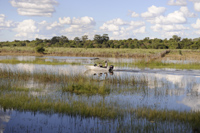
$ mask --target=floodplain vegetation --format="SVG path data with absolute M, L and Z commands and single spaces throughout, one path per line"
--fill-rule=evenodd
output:
M 76 117 L 78 115 L 84 117 L 96 117 L 105 120 L 117 120 L 119 124 L 116 130 L 124 132 L 137 131 L 143 132 L 156 131 L 166 132 L 165 128 L 172 123 L 179 126 L 170 128 L 167 130 L 172 132 L 199 131 L 200 119 L 200 111 L 182 111 L 162 109 L 158 109 L 156 108 L 143 106 L 134 108 L 130 106 L 124 108 L 116 102 L 107 102 L 104 100 L 109 94 L 134 93 L 141 91 L 146 95 L 148 95 L 148 83 L 149 81 L 146 77 L 140 78 L 133 76 L 126 77 L 114 76 L 105 80 L 92 76 L 88 76 L 81 74 L 73 74 L 69 75 L 53 73 L 50 73 L 46 71 L 41 72 L 15 71 L 0 68 L 0 108 L 7 109 L 12 109 L 22 111 L 42 112 L 51 114 L 56 113 L 71 115 Z M 109 62 L 116 66 L 128 66 L 142 68 L 164 68 L 187 69 L 200 69 L 199 57 L 200 55 L 198 50 L 155 50 L 147 49 L 149 50 L 139 49 L 104 49 L 64 48 L 45 48 L 44 53 L 36 53 L 35 48 L 14 47 L 12 48 L 2 47 L 0 55 L 9 54 L 22 54 L 30 53 L 30 55 L 59 55 L 101 57 L 133 57 L 139 60 L 135 62 L 129 63 L 119 63 Z M 38 59 L 31 61 L 20 61 L 16 59 L 5 59 L 0 61 L 0 63 L 12 64 L 25 63 L 53 65 L 64 65 L 68 64 L 73 65 L 80 65 L 79 63 L 71 62 L 46 61 L 43 59 Z M 24 82 L 24 84 L 30 80 L 36 83 L 49 84 L 56 84 L 56 87 L 52 90 L 52 92 L 45 95 L 32 95 L 32 93 L 41 93 L 45 90 L 41 88 L 29 88 L 22 85 L 18 85 L 17 82 Z M 82 96 L 91 97 L 97 96 L 103 98 L 95 102 L 86 102 L 81 98 Z M 144 130 L 134 127 L 134 121 L 139 121 L 141 120 L 148 121 L 141 124 Z M 175 60 L 181 60 L 181 63 L 175 63 L 167 62 L 168 59 Z M 193 59 L 195 61 L 188 63 L 184 63 L 182 62 Z M 130 117 L 130 123 L 125 120 Z M 64 95 L 72 99 L 67 99 Z M 79 98 L 73 98 L 74 95 Z M 55 93 L 59 95 L 54 96 Z M 161 124 L 165 122 L 164 126 Z
M 48 55 L 53 56 L 71 56 L 96 57 L 123 57 L 128 58 L 132 57 L 137 58 L 142 58 L 146 57 L 155 56 L 155 54 L 158 54 L 164 51 L 167 51 L 164 49 L 125 49 L 105 48 L 74 48 L 56 47 L 46 47 L 44 52 L 37 52 L 37 51 L 35 47 L 9 47 L 5 46 L 5 47 L 0 48 L 0 55 L 33 55 L 44 56 Z
M 139 50 L 133 49 L 135 50 L 127 49 L 118 49 L 120 50 L 112 49 L 110 52 L 109 49 L 87 49 L 87 50 L 79 48 L 75 49 L 72 48 L 70 49 L 53 48 L 49 48 L 50 51 L 61 51 L 57 53 L 62 53 L 62 50 L 66 52 L 67 55 L 71 56 L 78 55 L 83 56 L 88 55 L 93 57 L 98 56 L 100 57 L 104 55 L 106 57 L 135 57 L 133 58 L 137 60 L 134 62 L 115 62 L 109 61 L 109 65 L 110 63 L 116 67 L 135 67 L 143 69 L 144 68 L 152 68 L 150 69 L 157 68 L 161 69 L 163 68 L 184 69 L 200 69 L 200 65 L 199 61 L 200 57 L 199 50 L 151 50 L 137 49 Z M 25 60 L 21 61 L 16 59 L 4 59 L 0 60 L 0 63 L 11 64 L 16 64 L 20 63 L 33 64 L 56 65 L 81 65 L 81 63 L 79 62 L 75 62 L 59 61 L 55 59 L 51 61 L 45 61 L 45 55 L 44 58 L 37 58 L 34 60 Z M 98 64 L 103 60 L 99 59 L 94 62 Z M 172 60 L 175 62 L 168 62 L 168 60 Z
M 124 77 L 126 78 L 118 77 L 108 78 L 107 80 L 103 80 L 96 78 L 92 76 L 86 76 L 81 74 L 69 75 L 49 73 L 46 72 L 42 73 L 38 72 L 32 73 L 24 71 L 25 72 L 17 71 L 12 71 L 8 69 L 0 69 L 0 107 L 5 109 L 12 109 L 22 111 L 28 111 L 48 113 L 50 114 L 54 113 L 58 113 L 70 115 L 75 116 L 79 115 L 83 117 L 97 117 L 101 119 L 111 119 L 120 121 L 120 120 L 124 121 L 128 116 L 133 121 L 142 119 L 146 119 L 149 123 L 156 123 L 145 126 L 149 126 L 146 131 L 152 130 L 157 131 L 164 131 L 165 127 L 161 129 L 155 129 L 160 123 L 167 122 L 175 123 L 175 125 L 180 124 L 191 125 L 186 128 L 175 129 L 178 131 L 189 131 L 198 128 L 200 124 L 200 111 L 182 111 L 159 109 L 148 107 L 143 106 L 135 108 L 127 106 L 126 108 L 120 107 L 120 105 L 114 102 L 109 103 L 104 101 L 105 97 L 113 92 L 122 93 L 124 88 L 131 86 L 131 89 L 127 90 L 133 92 L 140 90 L 148 90 L 148 79 L 144 78 L 130 77 Z M 32 89 L 17 85 L 17 81 L 21 81 L 25 82 L 30 80 L 46 84 L 51 83 L 56 83 L 57 87 L 53 91 L 53 92 L 46 95 L 31 95 L 31 92 L 41 92 L 45 90 L 38 88 Z M 86 102 L 80 97 L 84 96 L 88 97 L 97 95 L 103 98 L 95 102 Z M 125 128 L 127 127 L 132 127 L 131 122 L 124 126 L 121 121 L 118 128 L 119 131 L 130 131 Z M 68 101 L 66 98 L 62 98 L 62 95 L 72 95 L 78 95 L 78 98 L 72 98 Z M 59 93 L 61 97 L 51 96 L 55 93 Z M 137 131 L 141 131 L 141 129 L 137 129 Z M 170 131 L 174 131 L 171 128 Z

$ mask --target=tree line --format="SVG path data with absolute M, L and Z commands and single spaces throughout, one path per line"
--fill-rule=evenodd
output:
M 59 47 L 80 48 L 128 48 L 135 49 L 133 48 L 152 49 L 199 49 L 200 47 L 200 37 L 198 38 L 193 39 L 185 38 L 181 39 L 181 37 L 174 35 L 169 39 L 157 39 L 159 38 L 150 39 L 149 37 L 145 37 L 144 39 L 139 40 L 130 38 L 122 40 L 110 40 L 108 34 L 105 34 L 101 35 L 95 34 L 93 40 L 88 39 L 88 35 L 84 35 L 81 37 L 76 37 L 72 40 L 70 40 L 65 36 L 55 36 L 50 39 L 43 39 L 35 38 L 37 39 L 31 41 L 27 40 L 19 41 L 21 40 L 15 40 L 11 42 L 8 41 L 4 42 L 0 42 L 0 47 L 7 46 L 13 46 L 11 47 L 20 46 L 25 46 L 38 47 L 36 46 L 45 47 Z

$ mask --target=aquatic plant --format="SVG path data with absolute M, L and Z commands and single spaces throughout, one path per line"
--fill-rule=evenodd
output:
M 30 61 L 24 61 L 26 60 L 21 61 L 16 59 L 3 59 L 5 60 L 0 60 L 0 63 L 11 64 L 17 64 L 21 63 L 28 64 L 36 64 L 51 65 L 70 65 L 68 64 L 73 65 L 79 65 L 82 63 L 78 62 L 65 62 L 51 61 L 46 61 L 43 59 L 38 59 Z
M 182 69 L 200 69 L 200 64 L 199 62 L 193 63 L 184 64 L 180 63 L 182 64 L 178 63 L 168 63 L 160 61 L 155 61 L 157 60 L 152 61 L 148 62 L 150 61 L 141 60 L 139 61 L 134 63 L 135 66 L 141 68 L 152 68 L 150 69 L 157 68 L 161 69 L 163 68 L 167 68 Z
M 138 108 L 134 110 L 132 110 L 136 115 L 138 117 L 145 118 L 149 120 L 150 121 L 159 121 L 157 120 L 166 121 L 178 121 L 182 122 L 189 123 L 192 125 L 200 125 L 200 111 L 195 112 L 193 111 L 188 111 L 190 112 L 184 111 L 183 111 L 167 110 L 166 109 L 160 110 L 144 107 L 140 108 Z
M 57 101 L 52 99 L 43 97 L 43 98 L 36 97 L 29 95 L 26 93 L 7 93 L 3 94 L 0 94 L 0 106 L 4 108 L 5 109 L 12 109 L 28 111 L 32 111 L 36 112 L 37 111 L 51 113 L 63 113 L 71 115 L 80 115 L 86 117 L 98 117 L 103 119 L 108 118 L 114 119 L 115 118 L 119 115 L 118 110 L 115 109 L 106 105 L 101 101 L 97 103 L 93 103 L 92 105 L 88 105 L 87 103 L 79 101 L 74 101 L 70 103 L 67 102 L 62 100 Z
M 108 87 L 107 88 L 105 84 L 101 86 L 102 85 L 98 85 L 93 83 L 88 82 L 84 83 L 79 81 L 78 83 L 70 83 L 69 85 L 65 86 L 62 87 L 62 92 L 70 92 L 78 94 L 90 94 L 88 95 L 98 94 L 103 95 L 108 94 L 110 93 L 110 89 Z

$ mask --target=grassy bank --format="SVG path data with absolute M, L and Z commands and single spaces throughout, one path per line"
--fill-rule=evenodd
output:
M 0 63 L 11 64 L 17 64 L 21 63 L 28 64 L 36 64 L 51 65 L 79 65 L 82 63 L 76 62 L 60 62 L 56 60 L 50 61 L 46 61 L 43 59 L 36 59 L 32 61 L 22 61 L 15 59 L 3 59 L 5 60 L 0 60 Z
M 182 63 L 168 63 L 157 60 L 147 61 L 142 60 L 137 62 L 136 62 L 131 65 L 134 66 L 141 68 L 149 68 L 153 69 L 156 68 L 160 69 L 165 68 L 182 69 L 200 69 L 200 63 L 198 62 L 184 64 Z
M 44 54 L 40 54 L 35 51 L 35 47 L 3 47 L 1 48 L 0 49 L 0 55 L 40 55 L 67 56 L 77 56 L 96 57 L 125 57 L 140 58 L 144 58 L 157 55 L 158 54 L 166 50 L 156 49 L 124 49 L 98 48 L 74 48 L 56 47 L 46 47 L 45 50 Z
M 193 61 L 200 61 L 200 50 L 183 49 L 182 49 L 180 50 L 171 50 L 171 52 L 164 57 L 163 60 L 168 60 L 166 59 L 172 60 L 176 60 L 183 61 L 187 60 L 190 61 L 188 60 Z

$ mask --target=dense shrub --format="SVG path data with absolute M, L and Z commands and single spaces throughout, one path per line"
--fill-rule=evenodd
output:
M 45 49 L 45 48 L 41 46 L 37 46 L 39 47 L 36 47 L 36 52 L 39 53 L 44 53 Z

